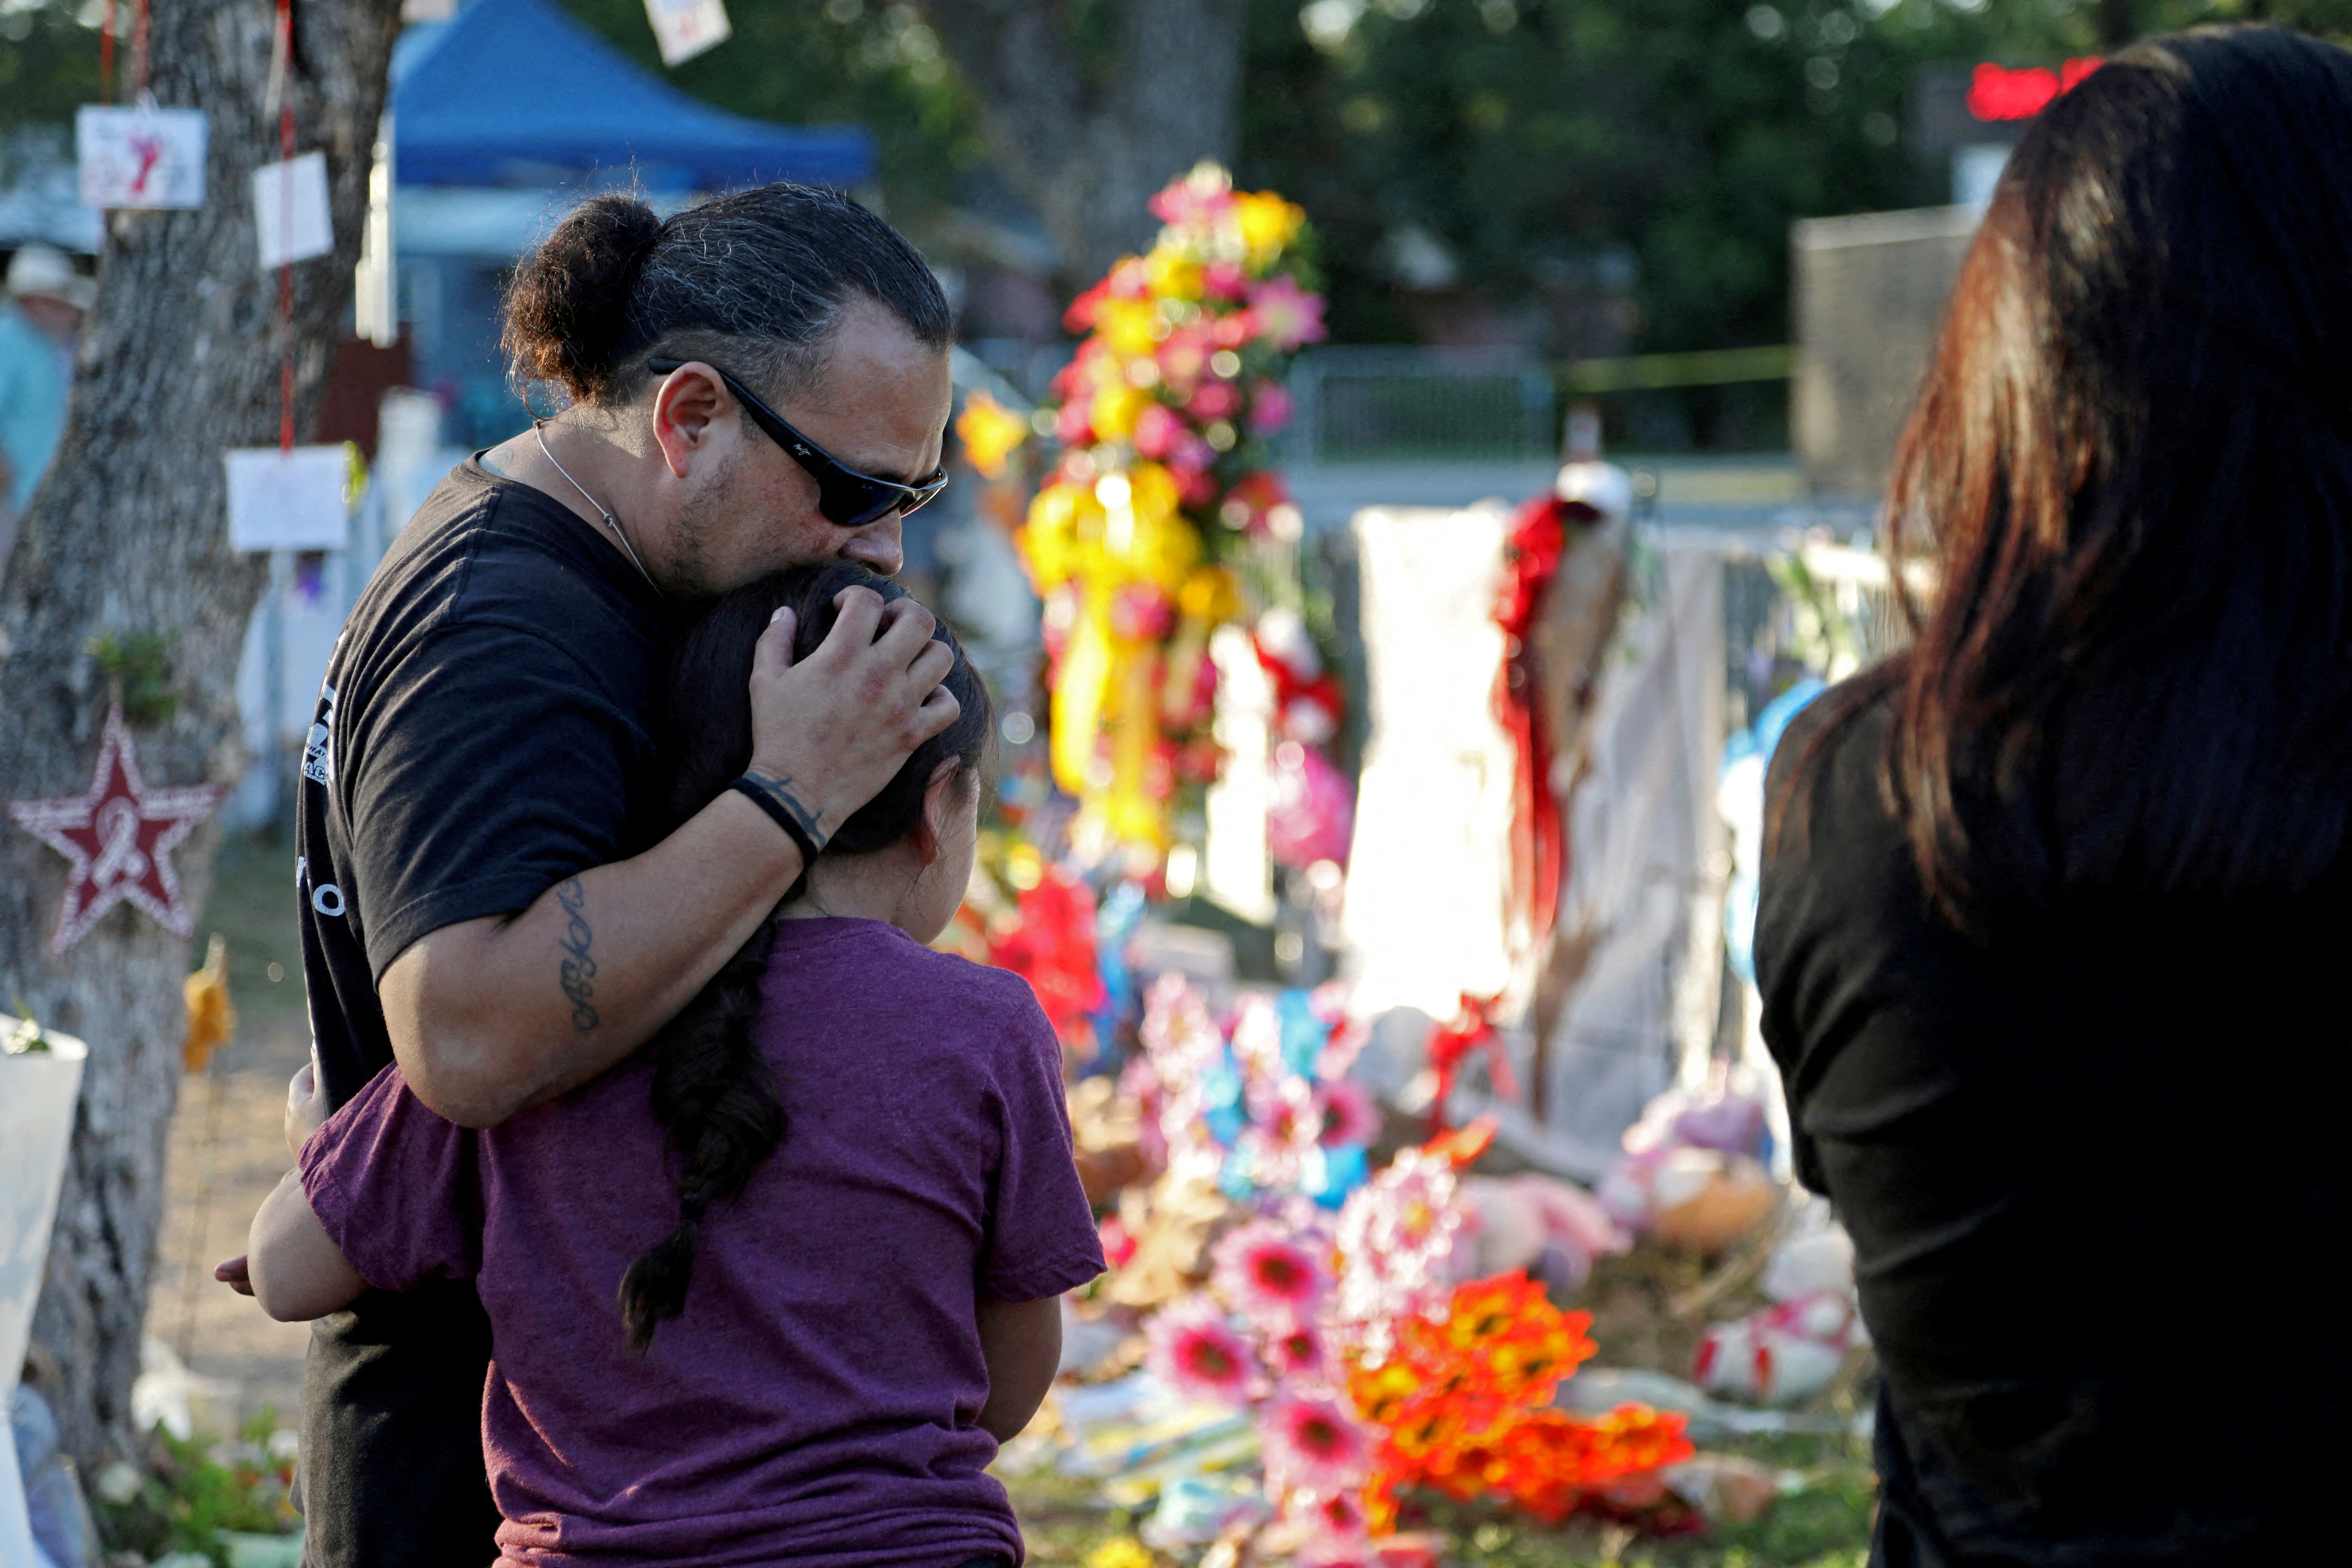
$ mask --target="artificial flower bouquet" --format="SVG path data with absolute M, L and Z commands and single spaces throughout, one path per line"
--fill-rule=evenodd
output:
M 1120 1270 L 1104 1293 L 1141 1308 L 1145 1364 L 1157 1385 L 1199 1407 L 1236 1412 L 1255 1434 L 1256 1483 L 1168 1477 L 1160 1511 L 1188 1517 L 1191 1536 L 1160 1526 L 1160 1544 L 1248 1534 L 1261 1561 L 1287 1559 L 1328 1568 L 1394 1557 L 1399 1523 L 1431 1498 L 1500 1500 L 1548 1523 L 1589 1508 L 1634 1516 L 1664 1493 L 1656 1472 L 1691 1456 L 1682 1417 L 1629 1405 L 1597 1419 L 1554 1407 L 1557 1385 L 1594 1351 L 1586 1313 L 1564 1313 L 1523 1273 L 1463 1280 L 1467 1208 L 1460 1173 L 1487 1147 L 1492 1124 L 1442 1134 L 1369 1170 L 1363 1152 L 1380 1134 L 1378 1106 L 1346 1074 L 1358 1043 L 1330 992 L 1244 998 L 1222 1027 L 1182 979 L 1165 976 L 1152 987 L 1128 1087 L 1164 1167 L 1151 1201 L 1164 1210 L 1142 1245 L 1108 1220 Z M 1200 1427 L 1235 1464 L 1229 1422 Z M 1180 1229 L 1187 1249 L 1180 1255 L 1163 1244 Z
M 1045 608 L 1054 701 L 1050 752 L 1055 781 L 1081 801 L 1079 838 L 1155 864 L 1171 841 L 1172 804 L 1181 790 L 1214 780 L 1220 757 L 1210 729 L 1216 680 L 1209 635 L 1246 608 L 1233 559 L 1239 542 L 1256 534 L 1297 538 L 1301 520 L 1271 465 L 1265 443 L 1292 415 L 1278 373 L 1288 355 L 1323 337 L 1322 307 L 1303 257 L 1304 212 L 1272 193 L 1235 193 L 1225 171 L 1205 162 L 1151 200 L 1164 228 L 1146 256 L 1127 257 L 1070 307 L 1067 324 L 1087 335 L 1053 387 L 1062 455 L 1032 505 L 1018 543 Z

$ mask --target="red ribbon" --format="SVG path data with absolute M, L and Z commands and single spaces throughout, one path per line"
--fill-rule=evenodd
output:
M 1487 1056 L 1490 1079 L 1498 1094 L 1514 1099 L 1519 1093 L 1502 1036 L 1495 1027 L 1492 1015 L 1501 1000 L 1500 995 L 1482 998 L 1462 992 L 1460 1011 L 1453 1021 L 1433 1023 L 1426 1045 L 1427 1063 L 1434 1081 L 1430 1136 L 1434 1139 L 1444 1131 L 1444 1113 L 1461 1066 L 1474 1051 L 1484 1050 Z
M 1569 518 L 1582 512 L 1549 495 L 1527 501 L 1515 515 L 1506 540 L 1506 570 L 1492 617 L 1505 634 L 1505 656 L 1493 695 L 1494 716 L 1512 738 L 1516 756 L 1511 830 L 1511 915 L 1523 924 L 1534 944 L 1546 942 L 1553 928 L 1566 862 L 1565 837 L 1558 802 L 1549 784 L 1554 743 L 1537 701 L 1537 669 L 1531 634 L 1543 596 L 1563 557 Z
M 1288 738 L 1287 727 L 1294 703 L 1303 701 L 1320 708 L 1328 717 L 1335 736 L 1344 711 L 1344 694 L 1337 674 L 1328 669 L 1311 680 L 1305 679 L 1290 663 L 1266 647 L 1253 630 L 1249 636 L 1255 657 L 1275 688 L 1276 710 L 1274 728 L 1277 734 Z

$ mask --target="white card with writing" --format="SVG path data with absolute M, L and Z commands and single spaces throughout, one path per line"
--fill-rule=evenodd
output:
M 208 122 L 203 110 L 84 105 L 77 110 L 76 134 L 80 200 L 84 205 L 100 210 L 124 208 L 201 208 L 205 204 Z
M 289 162 L 262 165 L 252 175 L 260 266 L 265 269 L 327 254 L 334 247 L 324 154 L 316 151 L 299 155 Z
M 646 0 L 647 10 L 665 67 L 674 67 L 721 43 L 731 35 L 731 26 L 722 0 Z
M 345 497 L 350 467 L 347 447 L 339 444 L 298 447 L 288 453 L 276 447 L 230 450 L 226 454 L 230 543 L 240 550 L 342 549 L 348 542 L 349 509 Z

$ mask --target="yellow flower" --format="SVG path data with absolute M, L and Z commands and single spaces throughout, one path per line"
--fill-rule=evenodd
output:
M 994 479 L 1002 476 L 1008 457 L 1028 438 L 1030 428 L 1027 419 L 1004 407 L 984 391 L 973 391 L 968 395 L 964 411 L 955 422 L 955 430 L 970 463 L 984 478 Z
M 1145 268 L 1148 284 L 1154 295 L 1161 298 L 1187 301 L 1198 300 L 1202 290 L 1202 267 L 1163 246 L 1156 248 L 1145 258 Z
M 1206 567 L 1194 571 L 1185 580 L 1177 595 L 1178 611 L 1186 619 L 1214 625 L 1234 619 L 1241 611 L 1239 589 L 1231 571 L 1220 567 Z
M 1121 1536 L 1105 1542 L 1089 1552 L 1085 1560 L 1085 1568 L 1153 1568 L 1156 1559 L 1150 1551 L 1132 1536 Z
M 1090 423 L 1097 440 L 1125 440 L 1132 435 L 1139 415 L 1151 399 L 1148 392 L 1126 384 L 1111 384 L 1096 392 L 1089 413 Z
M 1114 353 L 1125 359 L 1151 354 L 1156 344 L 1152 330 L 1157 316 L 1156 307 L 1149 300 L 1106 299 L 1100 304 L 1096 325 L 1097 333 Z
M 1177 483 L 1167 467 L 1156 462 L 1139 461 L 1129 466 L 1127 475 L 1129 484 L 1129 503 L 1139 517 L 1148 515 L 1156 517 L 1171 517 L 1177 513 L 1181 506 L 1181 496 Z
M 1090 489 L 1058 481 L 1046 486 L 1033 501 L 1019 542 L 1036 591 L 1045 592 L 1070 580 L 1084 569 L 1088 544 L 1101 536 L 1102 510 Z
M 1124 529 L 1115 522 L 1106 529 L 1106 548 L 1124 580 L 1149 581 L 1173 596 L 1199 562 L 1202 547 L 1198 529 L 1181 514 L 1176 482 L 1167 469 L 1157 463 L 1140 462 L 1128 471 L 1130 518 Z
M 1235 198 L 1236 212 L 1250 266 L 1256 267 L 1269 263 L 1295 239 L 1305 220 L 1304 209 L 1271 193 L 1244 193 Z

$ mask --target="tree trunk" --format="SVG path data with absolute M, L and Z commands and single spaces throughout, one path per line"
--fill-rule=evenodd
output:
M 0 583 L 0 800 L 78 796 L 88 788 L 110 693 L 88 645 L 100 632 L 170 636 L 173 716 L 135 735 L 150 787 L 234 780 L 241 762 L 234 682 L 246 625 L 266 575 L 262 561 L 231 552 L 226 534 L 224 448 L 275 444 L 279 427 L 278 278 L 257 267 L 250 172 L 279 153 L 278 118 L 265 111 L 275 19 L 268 0 L 175 0 L 152 12 L 151 86 L 160 105 L 205 109 L 211 127 L 205 209 L 109 214 L 96 306 L 84 325 L 67 430 L 50 475 L 26 512 Z M 64 885 L 64 859 L 15 825 L 0 821 L 0 997 L 91 1050 L 34 1335 L 61 1367 L 66 1447 L 85 1465 L 133 1448 L 129 1398 L 137 1366 L 161 1207 L 164 1141 L 179 1079 L 188 945 L 123 904 L 60 958 L 47 950 Z M 398 0 L 296 0 L 292 72 L 298 151 L 325 151 L 338 248 L 293 269 L 298 425 L 311 428 L 359 250 L 370 157 L 384 94 Z M 217 825 L 208 822 L 173 853 L 190 904 L 200 910 L 209 893 Z
M 1088 286 L 1119 257 L 1147 246 L 1158 225 L 1144 204 L 1159 188 L 1204 157 L 1230 163 L 1237 136 L 1239 88 L 1244 42 L 1245 0 L 1118 0 L 1114 48 L 1106 68 L 1090 71 L 1055 0 L 927 0 L 925 14 L 981 102 L 982 122 L 1002 172 L 1036 207 L 1072 284 Z
M 2098 0 L 2095 14 L 2101 48 L 2109 54 L 2119 51 L 2137 40 L 2140 34 L 2136 0 Z

